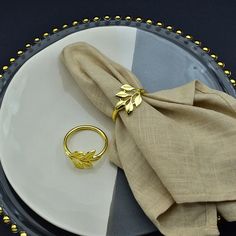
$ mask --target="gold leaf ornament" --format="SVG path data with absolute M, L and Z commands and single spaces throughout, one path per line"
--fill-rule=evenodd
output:
M 128 97 L 131 96 L 124 91 L 121 91 L 117 93 L 116 96 L 122 98 Z
M 76 151 L 70 154 L 69 157 L 72 161 L 75 167 L 81 169 L 89 168 L 93 167 L 94 156 L 96 151 L 94 150 L 86 153 L 82 152 L 80 152 Z
M 131 91 L 136 89 L 131 86 L 127 84 L 125 84 L 121 86 L 121 90 L 122 89 L 126 91 Z
M 136 107 L 140 105 L 142 101 L 142 98 L 140 94 L 139 94 L 135 97 L 134 102 L 136 106 Z
M 119 112 L 120 111 L 124 109 L 128 115 L 131 114 L 134 109 L 134 107 L 138 107 L 141 104 L 142 100 L 142 95 L 144 94 L 144 90 L 139 88 L 135 88 L 129 85 L 129 84 L 125 84 L 121 86 L 121 91 L 115 94 L 117 95 L 115 96 L 119 98 L 119 100 L 115 106 L 115 107 L 114 111 L 113 109 L 112 118 L 114 122 Z
M 131 100 L 128 102 L 129 103 L 125 105 L 125 109 L 127 113 L 128 114 L 129 114 L 133 111 L 134 107 L 133 103 Z

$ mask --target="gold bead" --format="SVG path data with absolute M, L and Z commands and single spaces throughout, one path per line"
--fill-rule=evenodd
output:
M 222 68 L 226 67 L 225 66 L 225 63 L 221 61 L 217 62 L 217 64 Z
M 211 54 L 210 56 L 215 60 L 219 59 L 217 58 L 219 57 L 215 54 Z
M 146 22 L 148 25 L 152 25 L 152 23 L 153 23 L 151 19 L 147 19 L 149 20 L 146 20 Z
M 73 21 L 72 24 L 74 26 L 78 25 L 78 21 Z
M 3 209 L 4 208 L 0 207 L 0 216 L 3 212 Z M 0 75 L 0 79 L 3 78 L 3 75 Z
M 236 84 L 236 81 L 235 80 L 231 78 L 230 81 L 232 84 Z
M 89 19 L 87 18 L 85 18 L 81 21 L 85 24 L 89 23 Z
M 178 30 L 180 29 L 176 30 L 176 34 L 181 35 L 183 34 L 182 30 Z
M 93 21 L 96 22 L 100 21 L 100 18 L 96 16 L 96 17 L 93 18 Z
M 9 224 L 10 222 L 10 218 L 6 215 L 4 216 L 3 217 L 3 221 L 5 224 Z
M 69 25 L 65 24 L 61 27 L 64 29 L 68 27 L 68 26 Z
M 160 27 L 164 27 L 164 24 L 163 23 L 158 21 L 156 24 L 156 25 Z
M 104 20 L 109 21 L 111 19 L 110 16 L 106 15 L 105 17 L 104 15 Z
M 25 45 L 26 48 L 30 48 L 31 47 L 31 43 L 30 45 L 29 43 Z
M 12 224 L 11 227 L 11 232 L 13 233 L 17 233 L 18 229 L 16 224 Z
M 137 17 L 136 20 L 136 22 L 141 23 L 142 21 L 143 20 L 139 17 Z
M 27 233 L 23 231 L 21 231 L 20 234 L 20 236 L 27 236 Z
M 120 19 L 121 21 L 121 17 L 117 15 L 116 17 L 115 15 L 115 20 L 119 21 Z
M 190 40 L 193 40 L 193 36 L 190 35 L 187 35 L 184 37 Z
M 201 46 L 201 42 L 197 40 L 195 40 L 194 43 L 199 46 Z
M 8 68 L 8 66 L 3 66 L 2 70 L 3 69 L 5 72 Z
M 15 62 L 15 58 L 10 58 L 9 62 L 10 60 L 10 64 L 11 63 Z
M 55 28 L 51 31 L 54 33 L 58 32 L 59 30 L 56 28 Z
M 173 27 L 169 25 L 169 26 L 166 27 L 167 30 L 172 31 L 173 29 Z
M 49 33 L 45 32 L 43 35 L 44 39 L 45 38 L 49 36 Z
M 229 70 L 224 70 L 224 73 L 228 76 L 232 75 L 231 74 L 231 71 Z
M 210 49 L 207 47 L 204 47 L 202 48 L 203 50 L 204 51 L 208 53 L 210 52 Z
M 125 19 L 127 21 L 131 21 L 131 17 L 130 16 L 126 16 Z
M 224 68 L 225 67 L 225 63 L 224 62 L 220 62 L 220 60 L 217 64 L 222 68 Z
M 39 38 L 35 38 L 34 41 L 36 43 L 40 41 L 40 39 Z
M 18 56 L 21 56 L 23 53 L 22 49 L 21 51 L 20 49 L 17 53 Z
M 0 208 L 0 216 L 3 212 L 3 211 L 1 207 Z M 0 74 L 0 80 L 4 77 L 2 76 L 4 75 Z

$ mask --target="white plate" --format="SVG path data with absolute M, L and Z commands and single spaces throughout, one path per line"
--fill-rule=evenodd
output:
M 26 62 L 15 75 L 6 92 L 0 114 L 0 154 L 3 167 L 7 177 L 14 189 L 23 200 L 28 205 L 37 213 L 50 222 L 73 233 L 87 235 L 105 235 L 117 169 L 108 160 L 106 154 L 101 162 L 90 170 L 82 170 L 75 169 L 65 156 L 63 150 L 62 143 L 65 133 L 74 126 L 82 124 L 90 124 L 100 127 L 111 139 L 111 131 L 113 127 L 112 121 L 99 112 L 86 98 L 60 62 L 59 55 L 64 46 L 79 41 L 85 41 L 96 47 L 111 58 L 131 70 L 135 42 L 136 28 L 116 27 L 100 27 L 78 32 L 68 36 L 44 49 Z M 80 150 L 99 149 L 102 144 L 99 138 L 95 135 L 82 134 L 78 137 Z M 74 138 L 73 147 L 77 146 Z

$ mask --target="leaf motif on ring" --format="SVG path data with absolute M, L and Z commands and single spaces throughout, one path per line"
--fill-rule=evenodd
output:
M 136 89 L 128 84 L 125 84 L 121 86 L 121 90 L 122 89 L 126 91 L 131 91 Z
M 76 151 L 70 154 L 69 157 L 72 161 L 75 167 L 78 168 L 83 169 L 87 168 L 91 168 L 93 166 L 92 162 L 94 161 L 94 156 L 96 151 L 94 150 L 86 153 L 82 152 L 80 152 Z
M 115 106 L 112 117 L 113 117 L 113 121 L 115 119 L 117 114 L 120 110 L 125 109 L 126 113 L 129 115 L 134 109 L 134 107 L 138 107 L 141 104 L 142 100 L 142 96 L 141 96 L 144 92 L 144 90 L 143 89 L 135 88 L 129 85 L 129 84 L 125 84 L 121 86 L 121 91 L 119 91 L 116 95 L 119 99 L 119 100 Z

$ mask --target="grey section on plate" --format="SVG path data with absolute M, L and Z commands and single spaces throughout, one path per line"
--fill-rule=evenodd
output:
M 147 91 L 151 92 L 178 87 L 187 83 L 193 80 L 199 80 L 201 81 L 210 87 L 222 91 L 221 84 L 217 77 L 210 69 L 209 64 L 208 67 L 195 56 L 188 51 L 163 37 L 146 31 L 137 29 L 137 31 L 132 69 L 132 71 L 137 77 Z M 143 235 L 152 232 L 157 231 L 157 229 L 144 213 L 136 201 L 130 189 L 124 173 L 121 169 L 119 169 L 117 175 L 110 212 L 107 230 L 107 236 L 120 236 Z
M 173 88 L 183 85 L 193 80 L 199 80 L 211 87 L 219 90 L 223 90 L 218 81 L 208 68 L 197 59 L 193 54 L 179 46 L 164 38 L 152 33 L 137 29 L 136 45 L 134 55 L 132 71 L 137 75 L 145 89 L 150 92 Z
M 127 180 L 123 171 L 118 168 L 116 181 L 114 189 L 113 197 L 110 212 L 107 231 L 107 236 L 125 236 L 144 235 L 156 231 L 157 229 L 147 217 L 139 206 L 134 197 L 129 187 Z

